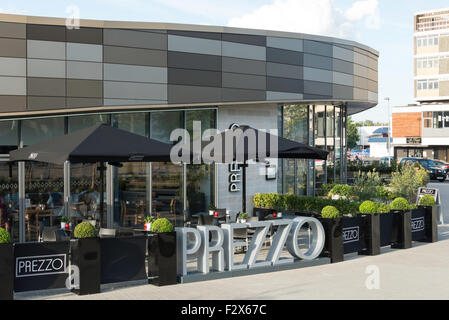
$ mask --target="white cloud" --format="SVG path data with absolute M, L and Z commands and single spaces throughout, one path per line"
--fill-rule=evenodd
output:
M 24 15 L 30 13 L 26 10 L 20 10 L 15 8 L 11 6 L 9 6 L 5 8 L 0 8 L 0 13 L 11 14 L 17 14 Z
M 364 22 L 367 28 L 379 28 L 380 24 L 380 16 L 377 0 L 367 0 L 354 2 L 350 8 L 345 11 L 339 8 L 335 7 L 333 0 L 275 0 L 273 3 L 259 7 L 252 12 L 229 20 L 228 25 L 235 27 L 263 29 L 275 30 L 306 33 L 345 38 L 358 38 L 359 34 L 355 25 L 360 22 Z

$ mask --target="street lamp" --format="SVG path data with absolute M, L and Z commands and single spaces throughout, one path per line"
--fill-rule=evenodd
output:
M 390 129 L 391 124 L 390 117 L 391 112 L 390 109 L 390 99 L 391 98 L 387 97 L 383 99 L 386 101 L 387 101 L 388 109 L 388 127 L 387 140 L 387 144 L 388 162 L 389 166 L 391 166 L 391 159 L 390 148 L 391 150 L 390 141 L 391 138 L 390 134 L 391 130 Z

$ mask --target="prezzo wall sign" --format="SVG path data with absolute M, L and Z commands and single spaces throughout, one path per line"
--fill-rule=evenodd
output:
M 199 226 L 195 228 L 176 228 L 177 233 L 178 275 L 183 276 L 187 275 L 187 260 L 197 260 L 197 271 L 207 275 L 211 270 L 219 272 L 254 268 L 259 267 L 293 263 L 295 258 L 306 260 L 312 260 L 318 257 L 322 250 L 325 242 L 325 235 L 323 227 L 319 221 L 312 217 L 298 217 L 294 219 L 283 219 L 268 221 L 260 221 L 245 223 L 224 224 L 220 226 Z M 234 240 L 234 230 L 254 228 L 254 233 L 250 244 L 242 262 L 234 264 L 234 249 L 241 246 L 245 246 L 247 242 Z M 270 227 L 278 227 L 272 239 L 272 243 L 264 261 L 258 261 L 257 259 Z M 310 247 L 305 251 L 299 247 L 298 240 L 301 228 L 307 223 L 310 229 Z M 290 254 L 290 258 L 280 258 L 285 246 Z M 209 265 L 210 255 L 212 255 L 212 266 Z
M 241 179 L 241 169 L 238 163 L 234 162 L 234 163 L 229 164 L 229 191 L 232 192 L 239 192 L 240 190 L 239 183 L 240 185 Z
M 47 275 L 62 273 L 66 273 L 67 271 L 66 264 L 67 258 L 66 254 L 57 254 L 53 255 L 36 256 L 26 257 L 20 257 L 16 258 L 16 278 L 25 277 Z
M 423 231 L 425 228 L 425 218 L 424 216 L 422 217 L 412 218 L 411 221 L 411 228 L 412 232 L 414 232 Z
M 432 188 L 428 188 L 420 187 L 418 190 L 417 204 L 418 202 L 419 204 L 419 199 L 425 195 L 429 195 L 432 196 L 437 204 L 439 203 L 438 189 Z
M 359 232 L 359 226 L 353 226 L 355 227 L 351 227 L 343 228 L 343 239 L 344 243 L 348 243 L 360 241 Z

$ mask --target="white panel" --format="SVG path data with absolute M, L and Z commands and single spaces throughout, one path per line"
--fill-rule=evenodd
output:
M 22 58 L 8 58 L 0 57 L 0 75 L 5 76 L 26 76 L 26 59 Z
M 352 50 L 348 50 L 340 47 L 334 46 L 333 47 L 333 57 L 339 59 L 351 62 L 355 61 L 354 60 L 354 53 Z
M 0 95 L 26 95 L 26 78 L 24 77 L 0 77 Z

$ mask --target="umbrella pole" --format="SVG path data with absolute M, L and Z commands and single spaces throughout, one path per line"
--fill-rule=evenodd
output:
M 247 165 L 245 160 L 242 166 L 242 212 L 246 212 L 246 167 Z
M 100 187 L 100 226 L 101 226 L 103 221 L 104 201 L 104 171 L 105 167 L 103 162 L 100 162 L 100 182 L 101 180 Z

